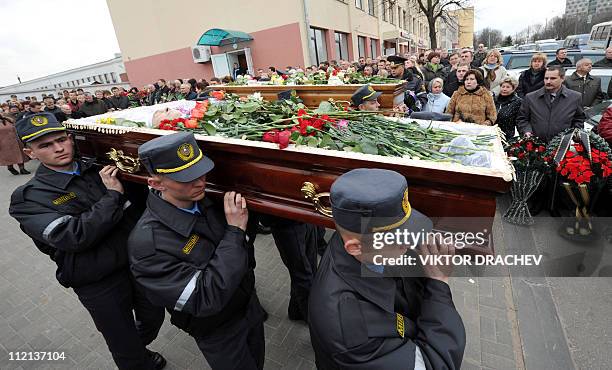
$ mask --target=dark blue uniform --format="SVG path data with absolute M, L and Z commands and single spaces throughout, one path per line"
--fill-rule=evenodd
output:
M 199 215 L 188 213 L 163 200 L 157 193 L 151 191 L 147 203 L 147 208 L 129 239 L 129 252 L 132 272 L 136 280 L 145 290 L 148 298 L 155 304 L 165 307 L 171 315 L 171 322 L 194 337 L 212 369 L 263 369 L 265 345 L 263 335 L 263 311 L 254 290 L 254 260 L 250 259 L 244 231 L 234 226 L 227 225 L 223 210 L 206 198 L 198 204 L 200 211 Z
M 127 254 L 127 237 L 141 214 L 123 194 L 113 190 L 107 190 L 101 180 L 97 169 L 87 162 L 78 162 L 75 173 L 70 174 L 53 171 L 41 164 L 34 177 L 24 185 L 16 189 L 12 196 L 9 214 L 19 221 L 21 229 L 33 240 L 39 250 L 48 255 L 57 265 L 56 278 L 63 286 L 73 288 L 79 299 L 91 315 L 97 328 L 103 335 L 115 362 L 120 369 L 153 369 L 154 365 L 145 347 L 155 339 L 164 320 L 164 312 L 162 308 L 152 306 L 134 285 L 129 273 Z
M 154 304 L 165 307 L 171 315 L 171 323 L 192 335 L 212 369 L 263 369 L 265 346 L 263 327 L 264 312 L 257 298 L 254 287 L 254 256 L 252 244 L 247 243 L 245 231 L 239 227 L 228 224 L 223 206 L 217 206 L 207 198 L 192 198 L 193 208 L 187 210 L 163 199 L 161 193 L 151 190 L 147 202 L 147 208 L 130 236 L 128 245 L 131 268 L 134 276 Z M 140 161 L 151 174 L 160 174 L 177 183 L 192 184 L 214 168 L 214 163 L 202 153 L 192 133 L 183 132 L 156 138 L 139 147 Z
M 374 265 L 366 256 L 385 253 L 385 249 L 373 250 L 369 235 L 386 232 L 405 231 L 413 233 L 429 232 L 432 228 L 432 221 L 410 206 L 406 179 L 397 172 L 378 169 L 356 169 L 340 176 L 331 187 L 330 200 L 334 220 L 340 232 L 334 234 L 321 261 L 309 298 L 309 326 L 318 369 L 369 369 L 373 370 L 420 369 L 460 369 L 465 345 L 465 331 L 461 318 L 453 305 L 450 287 L 444 282 L 428 278 L 404 277 L 414 275 L 412 270 L 401 272 L 393 266 Z M 345 248 L 345 241 L 351 251 L 352 255 Z M 387 248 L 398 248 L 392 245 Z

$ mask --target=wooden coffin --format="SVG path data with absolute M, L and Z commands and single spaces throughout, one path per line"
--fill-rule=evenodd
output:
M 325 194 L 339 175 L 356 168 L 382 168 L 394 170 L 403 174 L 408 180 L 410 201 L 413 207 L 431 217 L 437 217 L 436 228 L 443 230 L 457 228 L 456 222 L 446 225 L 444 220 L 461 216 L 464 228 L 471 230 L 491 229 L 496 207 L 496 195 L 508 191 L 512 174 L 511 167 L 497 164 L 496 168 L 481 168 L 434 162 L 336 151 L 292 145 L 280 151 L 278 144 L 196 135 L 203 153 L 215 162 L 215 168 L 207 177 L 207 193 L 214 197 L 219 196 L 226 191 L 235 190 L 247 196 L 249 208 L 259 212 L 334 228 L 333 220 L 315 209 L 316 198 L 325 209 Z M 77 148 L 82 156 L 96 159 L 101 164 L 113 163 L 106 154 L 113 149 L 122 150 L 124 154 L 136 158 L 139 145 L 160 135 L 168 134 L 173 132 L 144 128 L 132 128 L 93 124 L 68 124 L 68 128 L 73 134 Z M 130 181 L 145 182 L 146 173 L 142 169 L 134 174 L 122 173 L 123 178 Z M 492 244 L 486 248 L 465 249 L 463 253 L 493 254 Z M 506 163 L 500 141 L 495 148 L 497 156 L 500 152 Z
M 297 94 L 303 101 L 306 106 L 313 108 L 318 107 L 321 101 L 326 101 L 331 98 L 337 101 L 345 101 L 349 102 L 352 95 L 361 85 L 284 85 L 280 86 L 274 85 L 229 86 L 219 86 L 219 88 L 227 92 L 237 94 L 241 96 L 246 96 L 257 92 L 261 93 L 264 99 L 270 101 L 278 100 L 277 94 L 284 91 L 291 90 L 295 90 Z M 406 89 L 405 84 L 402 83 L 398 84 L 391 84 L 371 85 L 375 90 L 382 93 L 378 100 L 382 109 L 392 109 L 394 106 L 402 103 Z

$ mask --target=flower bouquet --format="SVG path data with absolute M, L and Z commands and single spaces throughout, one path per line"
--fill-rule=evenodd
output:
M 539 186 L 548 168 L 544 143 L 534 137 L 527 138 L 517 138 L 510 142 L 505 151 L 512 162 L 515 169 L 516 178 L 512 185 L 511 190 L 512 202 L 510 206 L 503 216 L 504 220 L 511 223 L 521 225 L 532 225 L 534 221 L 528 207 L 527 202 Z
M 595 237 L 590 213 L 597 197 L 604 186 L 607 178 L 612 174 L 612 164 L 610 160 L 612 153 L 609 146 L 604 139 L 594 133 L 578 129 L 570 129 L 558 135 L 549 143 L 546 156 L 551 165 L 555 170 L 558 183 L 564 190 L 575 207 L 575 220 L 570 224 L 564 225 L 560 231 L 561 235 L 567 238 L 578 241 L 587 241 Z

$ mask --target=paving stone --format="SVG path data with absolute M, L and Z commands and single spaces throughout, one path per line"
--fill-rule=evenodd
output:
M 480 337 L 488 340 L 495 341 L 497 340 L 496 335 L 495 320 L 492 319 L 485 316 L 480 316 Z
M 516 370 L 516 364 L 511 360 L 506 358 L 483 352 L 482 357 L 482 364 L 496 370 Z
M 514 354 L 512 346 L 507 345 L 494 342 L 483 339 L 481 339 L 481 346 L 482 352 L 506 358 L 510 360 L 514 361 Z

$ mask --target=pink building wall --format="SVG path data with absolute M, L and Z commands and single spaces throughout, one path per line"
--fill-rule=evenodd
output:
M 168 52 L 124 62 L 131 86 L 141 87 L 154 82 L 161 78 L 172 80 L 179 78 L 201 78 L 210 79 L 214 76 L 211 62 L 200 64 L 193 62 L 190 46 Z M 304 60 L 299 22 L 260 31 L 249 33 L 253 37 L 252 41 L 238 44 L 238 49 L 250 47 L 254 70 L 261 68 L 265 69 L 271 65 L 283 69 L 287 66 L 303 66 Z M 222 48 L 212 47 L 212 53 L 215 54 L 220 52 L 234 50 L 230 46 Z M 196 35 L 195 40 L 201 35 Z

